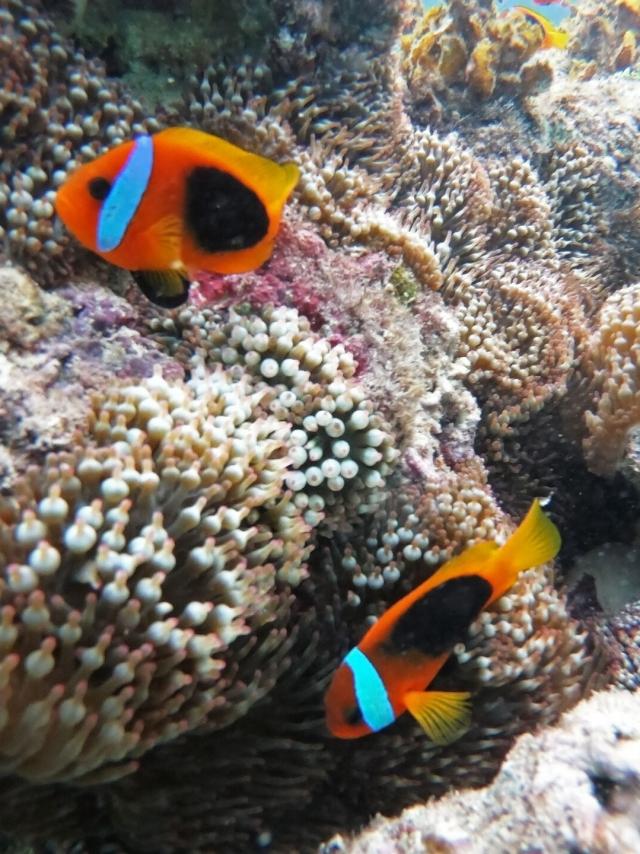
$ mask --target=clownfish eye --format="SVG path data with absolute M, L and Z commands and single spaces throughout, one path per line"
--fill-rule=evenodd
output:
M 95 200 L 100 201 L 106 199 L 111 189 L 111 183 L 106 179 L 102 177 L 97 177 L 92 179 L 88 183 L 88 190 L 90 194 Z
M 361 723 L 363 719 L 361 711 L 358 705 L 348 710 L 345 715 L 345 722 L 350 725 L 355 725 Z

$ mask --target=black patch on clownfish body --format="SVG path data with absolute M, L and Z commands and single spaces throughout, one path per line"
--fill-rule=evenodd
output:
M 159 306 L 168 309 L 177 307 L 185 303 L 188 297 L 190 281 L 178 272 L 173 270 L 165 271 L 130 271 L 133 277 L 142 292 L 150 301 Z
M 446 581 L 427 592 L 425 596 L 412 605 L 397 621 L 384 648 L 399 654 L 411 650 L 417 650 L 424 654 L 435 657 L 452 649 L 455 644 L 463 640 L 471 623 L 482 609 L 492 594 L 491 584 L 479 575 L 464 575 Z
M 184 217 L 186 226 L 200 248 L 208 252 L 219 252 L 245 249 L 255 245 L 266 235 L 269 225 L 266 209 L 260 199 L 251 189 L 229 174 L 213 167 L 195 167 L 186 179 L 185 205 Z

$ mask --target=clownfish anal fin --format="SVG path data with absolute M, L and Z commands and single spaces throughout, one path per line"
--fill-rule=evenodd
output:
M 152 302 L 164 308 L 174 308 L 180 306 L 187 300 L 190 282 L 186 277 L 176 270 L 167 270 L 159 271 L 154 270 L 150 271 L 132 271 L 132 275 L 143 294 Z
M 466 692 L 441 692 L 431 691 L 419 692 L 407 692 L 404 700 L 408 710 L 420 725 L 428 737 L 436 744 L 443 746 L 451 743 L 463 735 L 470 726 L 471 718 L 470 693 Z

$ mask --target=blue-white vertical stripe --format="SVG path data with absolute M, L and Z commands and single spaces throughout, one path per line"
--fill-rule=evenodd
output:
M 108 252 L 118 248 L 135 214 L 149 183 L 153 165 L 153 141 L 151 136 L 141 134 L 134 142 L 131 153 L 116 178 L 102 206 L 98 220 L 97 237 L 97 247 L 100 252 Z
M 396 719 L 383 681 L 372 663 L 358 647 L 354 647 L 345 658 L 343 663 L 349 667 L 353 676 L 355 695 L 364 721 L 372 731 L 377 731 L 389 725 Z

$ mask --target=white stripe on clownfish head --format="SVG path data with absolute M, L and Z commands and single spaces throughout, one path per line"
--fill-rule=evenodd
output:
M 116 178 L 100 210 L 97 232 L 97 247 L 100 252 L 108 252 L 118 248 L 136 212 L 148 185 L 153 165 L 153 143 L 151 135 L 140 135 L 135 140 L 131 153 Z
M 364 721 L 372 731 L 377 731 L 389 725 L 396 719 L 383 681 L 374 666 L 367 657 L 358 647 L 354 647 L 345 658 L 343 663 L 349 667 L 353 676 L 355 695 Z

